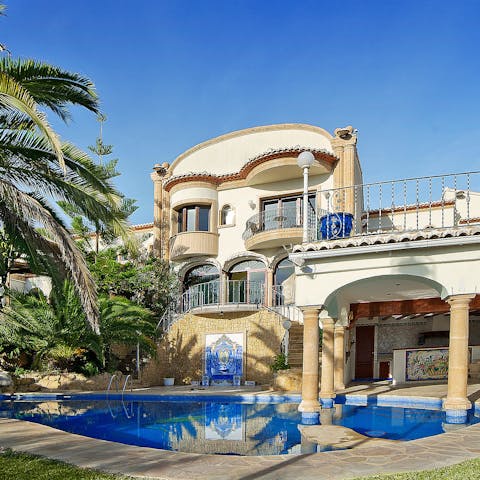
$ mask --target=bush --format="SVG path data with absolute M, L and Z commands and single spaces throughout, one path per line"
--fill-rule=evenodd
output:
M 85 364 L 81 369 L 81 373 L 82 373 L 87 377 L 95 376 L 95 375 L 99 374 L 100 371 L 97 365 L 93 362 L 90 361 L 85 363 Z
M 276 355 L 273 362 L 270 366 L 270 367 L 273 372 L 278 372 L 276 371 L 290 369 L 290 366 L 287 361 L 286 355 L 282 353 L 277 355 Z

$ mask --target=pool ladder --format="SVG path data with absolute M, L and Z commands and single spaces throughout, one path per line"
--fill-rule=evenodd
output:
M 107 396 L 107 398 L 111 391 L 114 384 L 115 383 L 116 388 L 116 392 L 119 392 L 120 388 L 120 380 L 116 373 L 111 376 L 106 392 Z M 123 386 L 122 391 L 122 400 L 128 385 L 130 386 L 130 392 L 134 391 L 133 390 L 133 380 L 131 375 L 130 374 L 126 376 Z
M 127 418 L 131 419 L 134 415 L 133 410 L 133 401 L 129 406 L 125 405 L 124 398 L 124 394 L 127 388 L 128 383 L 130 387 L 130 392 L 134 391 L 133 390 L 133 381 L 131 375 L 127 375 L 124 382 L 121 397 L 121 401 L 124 412 Z M 110 379 L 107 389 L 106 394 L 106 398 L 109 410 L 112 418 L 116 418 L 117 415 L 114 413 L 110 404 L 108 397 L 113 385 L 117 386 L 116 387 L 116 392 L 119 392 L 120 388 L 120 381 L 119 377 L 115 374 L 113 374 Z
M 125 380 L 122 391 L 122 400 L 129 381 L 130 381 L 129 386 L 130 384 L 130 392 L 134 391 L 133 390 L 133 380 L 131 375 L 129 374 L 128 374 L 125 379 Z
M 110 379 L 106 392 L 107 399 L 115 380 L 116 390 L 118 392 L 120 388 L 119 382 L 119 379 L 117 375 L 115 374 L 113 374 Z

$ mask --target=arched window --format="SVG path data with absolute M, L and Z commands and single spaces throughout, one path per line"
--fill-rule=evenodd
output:
M 264 304 L 265 296 L 266 268 L 263 262 L 256 260 L 249 260 L 238 263 L 231 267 L 229 273 L 228 288 L 229 302 L 236 303 Z
M 220 275 L 217 266 L 205 264 L 193 268 L 186 273 L 183 284 L 184 286 L 183 307 L 187 310 L 208 304 L 215 304 L 219 303 L 219 294 L 220 290 L 219 279 Z
M 235 212 L 233 208 L 231 206 L 227 204 L 222 207 L 220 214 L 220 224 L 223 225 L 234 225 L 235 223 Z
M 194 285 L 205 283 L 219 279 L 219 271 L 217 267 L 213 265 L 206 264 L 197 266 L 189 270 L 185 275 L 183 283 L 185 290 Z
M 286 258 L 277 264 L 274 274 L 274 291 L 273 300 L 275 305 L 286 305 L 294 303 L 295 283 L 295 269 L 293 263 L 287 258 Z

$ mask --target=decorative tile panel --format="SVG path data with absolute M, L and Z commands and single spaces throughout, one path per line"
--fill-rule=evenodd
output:
M 448 358 L 449 352 L 448 347 L 444 349 L 433 349 L 407 350 L 406 353 L 407 358 L 406 365 L 406 380 L 427 380 L 446 379 L 448 376 Z
M 229 382 L 233 383 L 234 376 L 242 377 L 243 369 L 243 334 L 236 333 L 232 334 L 229 333 L 225 334 L 206 334 L 206 340 L 205 361 L 206 373 L 213 382 Z

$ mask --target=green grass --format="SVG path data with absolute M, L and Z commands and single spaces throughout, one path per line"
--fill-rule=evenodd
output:
M 132 479 L 128 477 L 102 473 L 94 470 L 78 468 L 64 463 L 27 454 L 13 452 L 8 449 L 0 453 L 0 480 L 125 480 Z M 442 480 L 480 480 L 480 459 L 474 459 L 449 467 L 415 473 L 406 473 L 374 476 L 358 478 L 357 480 Z
M 126 480 L 132 477 L 128 477 L 102 473 L 94 470 L 78 468 L 64 463 L 32 455 L 20 453 L 16 453 L 9 450 L 6 450 L 0 453 L 0 480 Z
M 421 471 L 422 472 L 403 473 L 384 475 L 379 475 L 359 478 L 355 480 L 359 480 L 387 480 L 442 480 L 446 479 L 451 480 L 476 480 L 480 479 L 480 459 L 476 459 L 470 460 L 448 467 L 438 469 Z

